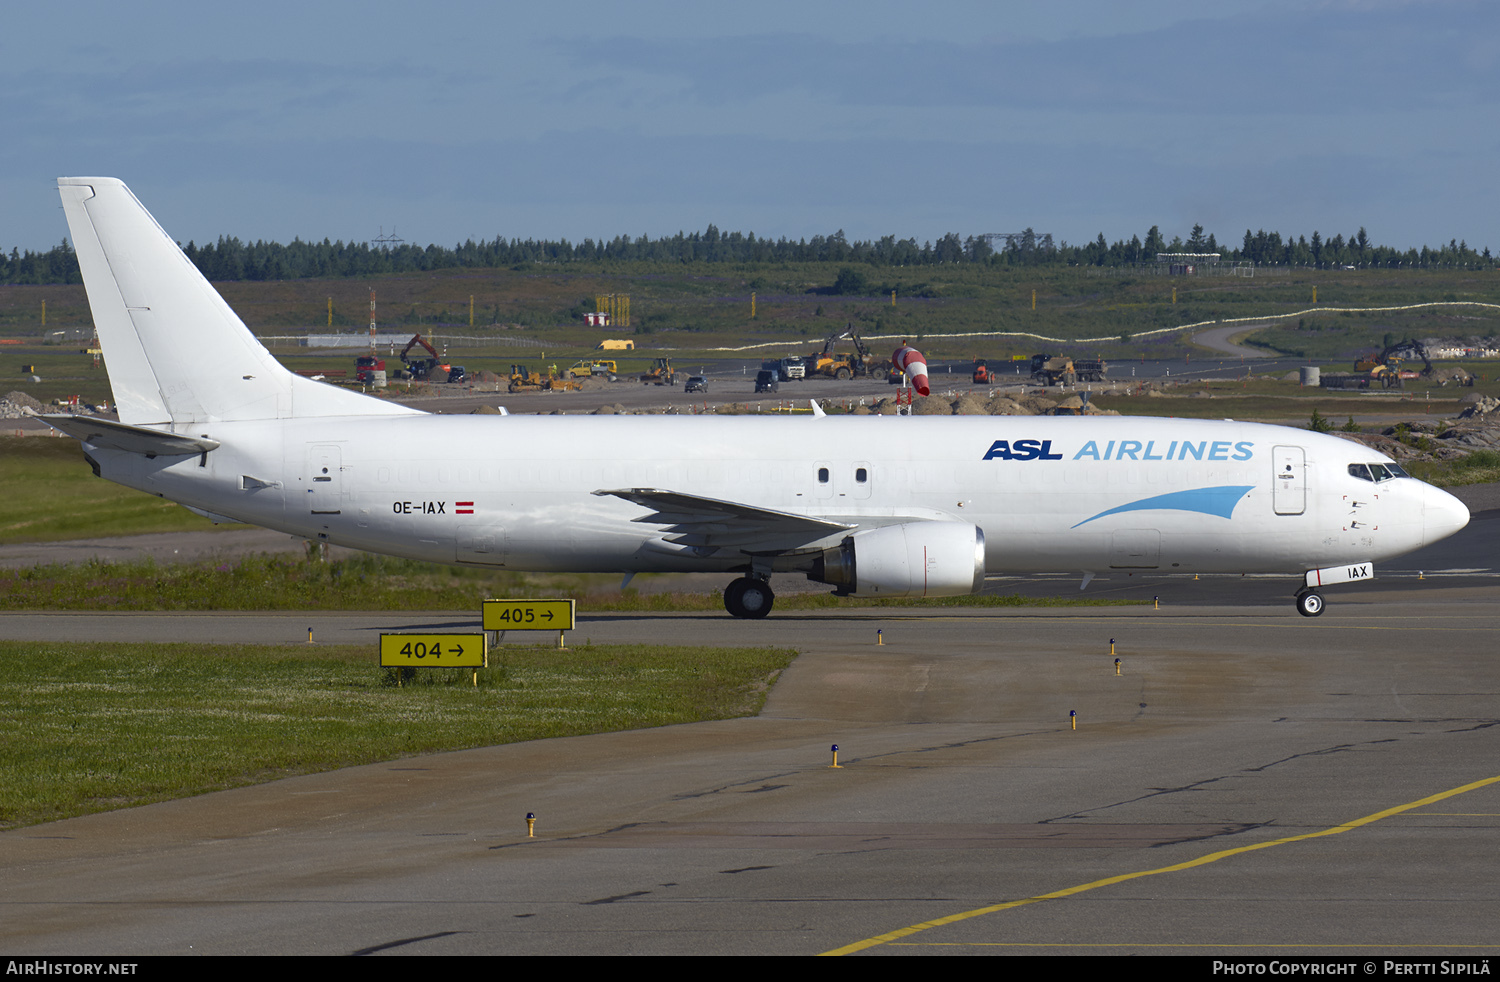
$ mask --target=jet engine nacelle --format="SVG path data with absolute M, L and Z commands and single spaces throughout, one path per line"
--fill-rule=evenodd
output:
M 982 590 L 985 568 L 985 541 L 983 531 L 973 524 L 937 521 L 900 524 L 861 531 L 844 538 L 838 547 L 825 550 L 810 575 L 813 579 L 838 586 L 838 594 L 862 597 L 921 597 L 970 595 Z

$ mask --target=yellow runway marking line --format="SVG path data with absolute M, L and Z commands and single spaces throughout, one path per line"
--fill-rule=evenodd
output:
M 1040 902 L 1074 896 L 1089 891 L 1146 877 L 1191 869 L 1211 864 L 1230 857 L 1259 850 L 1346 832 L 1465 793 L 1500 782 L 1500 775 L 1476 781 L 1405 804 L 1392 807 L 1327 829 L 1219 851 L 1191 860 L 1156 869 L 1127 873 L 1033 897 L 988 906 L 927 921 L 828 951 L 822 955 L 844 955 L 895 942 L 926 930 Z
M 1389 944 L 1378 942 L 1334 944 L 1236 943 L 1150 943 L 1128 942 L 1113 943 L 1021 942 L 892 942 L 890 947 L 1000 947 L 1023 948 L 1102 949 L 1241 949 L 1274 949 L 1279 950 L 1300 949 L 1333 950 L 1339 949 L 1374 950 L 1481 950 L 1498 949 L 1500 945 L 1448 944 Z

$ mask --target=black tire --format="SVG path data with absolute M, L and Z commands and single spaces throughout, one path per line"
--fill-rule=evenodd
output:
M 1306 590 L 1298 593 L 1296 599 L 1296 606 L 1300 615 L 1307 617 L 1315 617 L 1320 616 L 1325 607 L 1324 599 L 1315 591 Z
M 767 617 L 774 603 L 774 594 L 767 581 L 746 577 L 742 577 L 731 582 L 725 590 L 724 601 L 726 610 L 735 618 L 757 619 Z
M 851 372 L 849 368 L 845 367 L 839 367 L 835 373 L 835 377 L 840 380 L 848 380 L 851 376 Z

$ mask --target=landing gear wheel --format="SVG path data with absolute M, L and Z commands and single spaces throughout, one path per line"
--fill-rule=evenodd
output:
M 1296 597 L 1296 606 L 1300 615 L 1307 617 L 1317 617 L 1323 612 L 1325 605 L 1324 601 L 1319 593 L 1312 591 L 1300 591 Z
M 726 610 L 736 618 L 764 618 L 769 614 L 774 602 L 774 594 L 767 581 L 748 577 L 742 577 L 731 582 L 725 590 L 724 601 Z

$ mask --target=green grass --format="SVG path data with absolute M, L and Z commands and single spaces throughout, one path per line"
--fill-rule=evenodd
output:
M 163 532 L 200 531 L 244 526 L 218 526 L 171 502 L 94 477 L 75 439 L 0 437 L 0 499 L 6 503 L 0 522 L 0 543 L 36 542 Z
M 479 610 L 483 599 L 513 596 L 575 596 L 584 609 L 594 611 L 722 611 L 720 593 L 620 591 L 616 576 L 601 574 L 530 574 L 457 567 L 360 553 L 324 564 L 295 556 L 257 555 L 187 564 L 160 565 L 148 559 L 129 563 L 85 562 L 0 570 L 0 610 Z M 1100 599 L 1040 600 L 1011 595 L 909 600 L 861 600 L 819 592 L 785 594 L 777 599 L 778 611 L 891 606 L 1035 606 L 1099 605 Z
M 1453 460 L 1412 461 L 1402 465 L 1411 475 L 1436 486 L 1449 487 L 1495 482 L 1500 481 L 1500 452 L 1482 449 L 1473 452 L 1465 457 Z
M 462 671 L 424 672 L 418 683 L 392 688 L 369 647 L 310 647 L 0 643 L 0 806 L 1 829 L 412 755 L 521 741 L 753 715 L 762 707 L 767 689 L 796 653 L 781 649 L 582 645 L 568 650 L 507 647 L 490 653 L 490 668 L 480 670 L 477 689 Z

